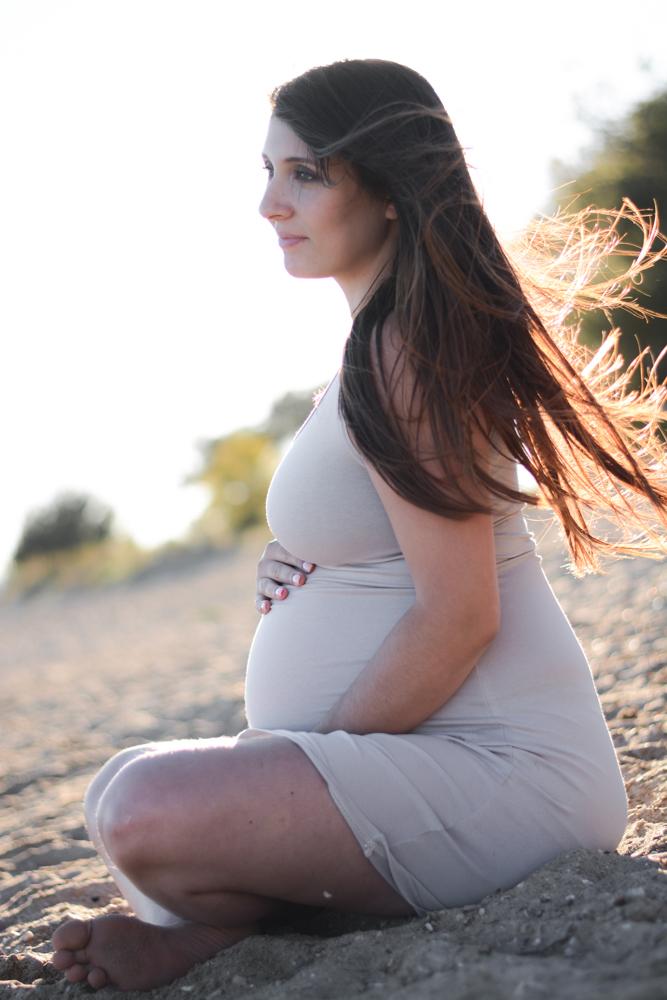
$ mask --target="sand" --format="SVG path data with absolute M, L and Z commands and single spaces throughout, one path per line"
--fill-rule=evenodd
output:
M 497 892 L 475 905 L 438 911 L 426 917 L 391 919 L 323 912 L 275 925 L 192 969 L 182 980 L 140 996 L 167 998 L 330 998 L 379 997 L 397 1000 L 444 997 L 448 1000 L 511 998 L 650 1000 L 667 997 L 667 741 L 665 690 L 667 675 L 667 563 L 627 559 L 610 564 L 606 575 L 577 580 L 563 570 L 564 553 L 554 531 L 540 545 L 548 576 L 588 654 L 627 785 L 631 808 L 628 829 L 617 853 L 580 850 L 566 852 L 509 891 Z M 0 649 L 2 761 L 0 789 L 0 996 L 54 998 L 90 995 L 89 987 L 69 985 L 49 963 L 51 932 L 69 913 L 83 917 L 127 910 L 86 837 L 80 801 L 92 774 L 115 750 L 151 739 L 234 734 L 245 726 L 242 703 L 244 662 L 258 615 L 254 608 L 255 566 L 263 541 L 100 590 L 38 595 L 29 600 L 0 603 Z M 131 995 L 107 988 L 97 994 L 101 999 Z

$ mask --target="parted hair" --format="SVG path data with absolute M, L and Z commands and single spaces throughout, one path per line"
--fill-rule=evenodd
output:
M 619 210 L 588 208 L 535 218 L 511 243 L 501 245 L 476 191 L 452 123 L 433 87 L 414 69 L 382 59 L 351 59 L 313 68 L 275 89 L 270 96 L 272 113 L 291 127 L 315 157 L 322 183 L 331 184 L 331 160 L 343 161 L 369 193 L 396 206 L 398 232 L 395 254 L 389 268 L 372 285 L 354 319 L 345 347 L 340 380 L 339 411 L 362 454 L 400 495 L 422 508 L 456 519 L 492 510 L 490 495 L 553 509 L 562 525 L 575 575 L 600 570 L 599 553 L 661 557 L 667 552 L 667 452 L 664 425 L 667 388 L 657 377 L 657 362 L 647 348 L 627 365 L 618 353 L 619 327 L 604 334 L 596 352 L 579 343 L 580 315 L 584 310 L 624 308 L 646 317 L 663 317 L 638 304 L 629 294 L 642 272 L 667 254 L 667 242 L 658 228 L 657 205 L 652 217 L 625 198 Z M 492 475 L 477 446 L 479 436 L 532 473 L 538 491 L 517 489 Z M 616 229 L 621 219 L 631 219 L 643 234 L 641 246 L 628 245 Z M 631 258 L 623 276 L 600 277 L 612 254 Z M 425 428 L 440 473 L 427 472 L 418 428 Z M 397 407 L 395 388 L 402 379 L 410 385 L 409 407 Z M 389 372 L 384 342 L 389 328 L 398 347 Z M 611 534 L 598 531 L 597 523 L 612 524 Z M 661 250 L 651 250 L 657 238 L 665 244 Z M 640 389 L 633 388 L 632 379 L 639 373 Z

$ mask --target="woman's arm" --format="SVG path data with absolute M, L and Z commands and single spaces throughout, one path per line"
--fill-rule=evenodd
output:
M 492 514 L 472 514 L 459 521 L 427 511 L 404 499 L 390 487 L 368 461 L 366 468 L 386 511 L 413 578 L 416 594 L 415 603 L 394 627 L 376 653 L 316 730 L 324 733 L 341 728 L 350 732 L 408 732 L 430 716 L 457 691 L 499 629 L 500 613 Z M 407 419 L 414 383 L 405 369 L 391 397 L 400 417 Z M 399 341 L 390 322 L 383 331 L 382 350 L 387 372 L 391 370 L 399 349 Z M 424 423 L 417 433 L 413 426 L 409 432 L 419 444 L 418 454 L 433 454 L 429 428 Z M 473 436 L 479 455 L 488 456 L 488 441 L 476 430 Z M 442 467 L 432 459 L 423 459 L 423 467 L 435 477 L 442 476 Z M 461 485 L 474 494 L 472 484 L 462 479 Z M 420 449 L 426 441 L 427 452 Z
M 315 731 L 328 732 L 338 729 L 356 733 L 410 731 L 430 716 L 458 690 L 499 628 L 499 603 L 491 515 L 473 515 L 464 521 L 454 521 L 420 509 L 399 497 L 374 471 L 369 470 L 410 568 L 416 590 L 416 601 L 386 637 L 382 645 Z

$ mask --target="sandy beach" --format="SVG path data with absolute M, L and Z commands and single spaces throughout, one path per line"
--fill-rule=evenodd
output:
M 577 579 L 564 571 L 565 553 L 554 529 L 540 543 L 544 568 L 588 655 L 627 785 L 631 818 L 617 853 L 580 850 L 564 853 L 511 890 L 495 893 L 478 903 L 405 920 L 320 912 L 304 920 L 274 925 L 191 970 L 183 979 L 141 996 L 197 1000 L 378 997 L 399 1000 L 445 997 L 449 1000 L 509 1000 L 514 998 L 652 1000 L 667 996 L 667 562 L 622 559 L 607 565 L 607 574 Z M 54 998 L 90 995 L 89 987 L 70 986 L 49 963 L 51 933 L 68 914 L 84 917 L 127 910 L 87 838 L 80 804 L 86 785 L 99 766 L 118 749 L 148 740 L 233 734 L 244 728 L 243 679 L 246 655 L 258 617 L 254 604 L 256 562 L 264 542 L 247 540 L 238 550 L 96 590 L 38 595 L 0 603 L 0 649 L 2 761 L 0 784 L 0 996 Z M 102 999 L 127 995 L 108 987 L 97 994 Z M 545 521 L 533 513 L 530 525 L 540 534 Z

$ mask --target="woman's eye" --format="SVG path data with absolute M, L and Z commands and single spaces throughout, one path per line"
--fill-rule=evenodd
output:
M 312 173 L 309 171 L 302 168 L 295 168 L 294 175 L 298 180 L 308 182 L 317 180 L 317 175 Z M 273 173 L 273 169 L 269 164 L 264 164 L 263 169 L 269 171 L 269 179 Z
M 308 171 L 300 168 L 295 169 L 295 174 L 300 180 L 311 181 L 317 179 L 315 175 Z

